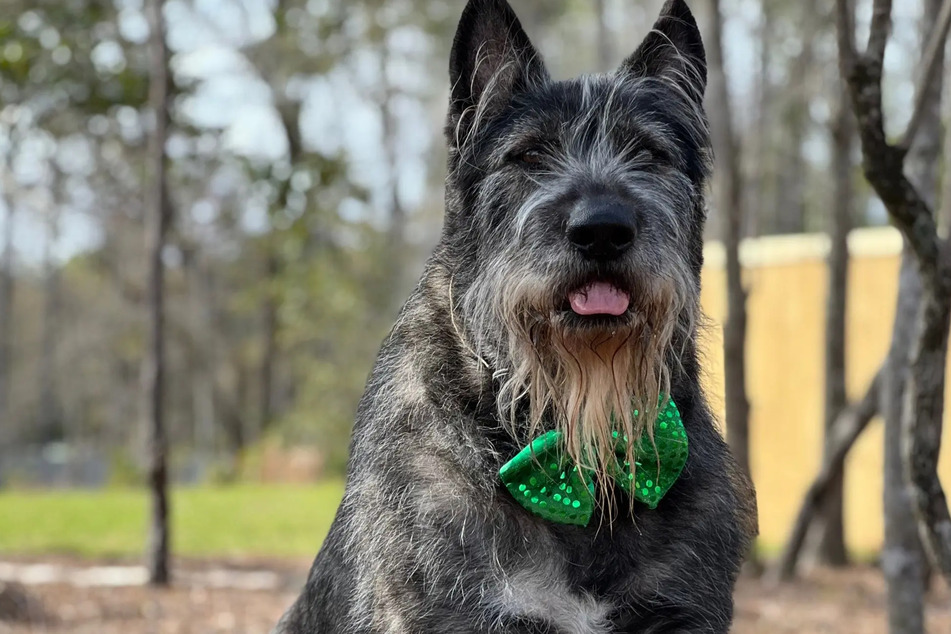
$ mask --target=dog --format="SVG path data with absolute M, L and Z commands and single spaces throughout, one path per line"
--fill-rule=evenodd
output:
M 734 583 L 756 530 L 755 494 L 719 434 L 701 388 L 697 346 L 705 191 L 712 165 L 708 127 L 702 104 L 706 81 L 705 54 L 698 27 L 684 0 L 668 0 L 650 34 L 615 73 L 554 82 L 506 0 L 470 0 L 463 11 L 450 58 L 451 95 L 446 131 L 449 150 L 445 221 L 441 239 L 380 352 L 360 404 L 354 426 L 344 498 L 301 594 L 274 631 L 281 634 L 557 633 L 561 634 L 727 632 L 732 620 Z

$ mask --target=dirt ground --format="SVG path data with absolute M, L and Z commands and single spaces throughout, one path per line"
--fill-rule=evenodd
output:
M 268 570 L 278 573 L 278 586 L 269 590 L 247 590 L 198 587 L 194 581 L 180 583 L 169 590 L 153 590 L 142 587 L 94 588 L 60 584 L 6 586 L 6 593 L 0 590 L 0 634 L 219 634 L 266 634 L 292 600 L 306 573 L 306 562 L 186 562 L 178 568 L 193 571 L 222 566 L 242 570 Z M 793 585 L 771 588 L 754 579 L 742 579 L 737 592 L 737 618 L 733 631 L 737 634 L 835 633 L 848 634 L 884 634 L 884 586 L 879 572 L 869 567 L 841 572 L 819 571 Z M 929 633 L 951 632 L 951 593 L 938 581 L 928 607 Z

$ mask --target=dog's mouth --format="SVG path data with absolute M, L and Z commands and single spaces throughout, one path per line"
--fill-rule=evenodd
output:
M 598 331 L 607 330 L 612 331 L 629 322 L 633 309 L 630 290 L 621 284 L 619 279 L 598 278 L 588 279 L 569 287 L 564 293 L 557 314 L 559 323 L 568 330 Z
M 581 317 L 604 316 L 620 317 L 626 313 L 630 305 L 630 296 L 628 292 L 607 281 L 594 281 L 568 292 L 568 306 L 573 313 Z
M 536 317 L 550 320 L 557 328 L 567 331 L 599 332 L 604 331 L 612 332 L 631 325 L 641 310 L 641 297 L 635 293 L 642 283 L 636 271 L 628 271 L 613 267 L 604 266 L 594 270 L 581 270 L 571 271 L 560 280 L 551 286 L 544 308 L 536 313 Z

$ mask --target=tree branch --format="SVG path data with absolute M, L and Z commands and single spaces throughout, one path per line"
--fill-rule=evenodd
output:
M 940 244 L 931 210 L 904 174 L 905 149 L 888 143 L 884 125 L 881 88 L 882 72 L 882 56 L 888 32 L 876 34 L 876 29 L 889 29 L 891 2 L 887 0 L 876 0 L 873 15 L 873 28 L 870 36 L 869 53 L 859 58 L 848 47 L 849 35 L 841 31 L 851 31 L 852 25 L 848 0 L 837 0 L 838 6 L 840 56 L 843 76 L 847 83 L 858 122 L 863 151 L 865 176 L 881 199 L 897 228 L 903 233 L 920 264 L 925 284 L 937 290 L 943 281 L 935 277 L 940 249 Z
M 829 432 L 830 444 L 826 453 L 826 457 L 817 475 L 804 496 L 795 524 L 779 561 L 771 574 L 772 581 L 789 581 L 795 576 L 796 566 L 813 518 L 820 508 L 835 477 L 842 472 L 846 456 L 858 438 L 879 410 L 879 397 L 884 370 L 880 368 L 861 400 L 840 412 Z
M 907 150 L 912 146 L 926 110 L 927 102 L 928 86 L 933 80 L 941 59 L 951 24 L 951 0 L 944 0 L 938 20 L 933 29 L 924 51 L 921 66 L 923 70 L 916 85 L 916 95 L 912 115 L 905 132 L 898 146 Z
M 855 27 L 854 6 L 850 0 L 836 0 L 836 11 L 840 71 L 842 77 L 847 77 L 855 63 L 857 56 L 855 40 Z
M 881 68 L 883 62 L 886 46 L 891 33 L 892 19 L 892 0 L 874 0 L 867 48 L 865 54 L 866 58 Z

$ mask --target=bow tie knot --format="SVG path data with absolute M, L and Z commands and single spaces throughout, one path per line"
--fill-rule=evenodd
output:
M 537 438 L 503 466 L 499 472 L 501 480 L 515 500 L 532 513 L 553 522 L 586 526 L 590 521 L 594 508 L 594 485 L 590 478 L 582 478 L 578 467 L 566 453 L 561 431 L 553 430 Z M 671 398 L 658 416 L 653 428 L 653 434 L 642 434 L 635 448 L 633 469 L 627 458 L 629 441 L 615 430 L 615 461 L 610 476 L 619 486 L 636 500 L 654 509 L 680 476 L 688 456 L 687 437 L 679 411 Z

